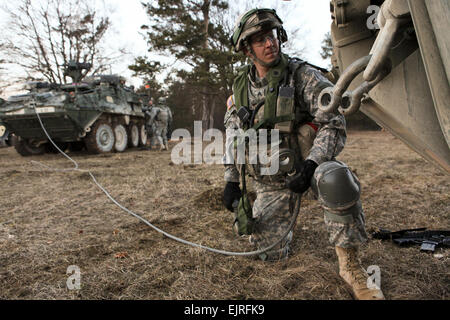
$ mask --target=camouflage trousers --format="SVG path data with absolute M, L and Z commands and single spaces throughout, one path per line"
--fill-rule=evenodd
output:
M 253 216 L 255 219 L 254 230 L 249 240 L 259 249 L 267 248 L 278 240 L 285 234 L 294 217 L 300 210 L 300 195 L 292 192 L 281 184 L 277 185 L 269 185 L 253 180 L 253 185 L 256 192 L 256 199 L 253 204 Z M 360 200 L 359 199 L 354 208 L 355 213 L 352 222 L 345 223 L 330 221 L 324 213 L 324 221 L 328 233 L 329 241 L 332 245 L 346 248 L 353 247 L 357 247 L 362 243 L 367 241 L 367 235 L 365 229 L 365 219 Z M 290 251 L 290 244 L 293 234 L 292 230 L 283 240 L 280 244 L 260 255 L 261 260 L 273 261 L 287 258 Z
M 155 126 L 155 130 L 154 132 L 157 140 L 161 146 L 166 146 L 168 142 L 167 137 L 167 124 L 161 122 L 157 122 Z

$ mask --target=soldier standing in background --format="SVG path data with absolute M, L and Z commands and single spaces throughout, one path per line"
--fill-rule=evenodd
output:
M 149 122 L 148 122 L 151 126 L 154 125 L 154 135 L 155 139 L 159 142 L 160 146 L 160 151 L 165 150 L 169 150 L 167 134 L 168 134 L 168 128 L 172 122 L 172 113 L 170 109 L 166 104 L 166 98 L 162 97 L 158 99 L 157 105 L 151 108 Z
M 155 132 L 154 134 L 155 128 L 154 121 L 151 121 L 152 114 L 152 110 L 154 107 L 153 97 L 148 102 L 148 106 L 147 106 L 143 109 L 145 117 L 145 126 L 150 145 L 150 147 L 145 147 L 146 149 L 151 150 L 152 146 L 154 146 L 155 145 L 154 140 L 156 139 L 155 136 Z
M 227 208 L 235 213 L 241 210 L 245 192 L 245 181 L 250 177 L 256 192 L 256 199 L 252 205 L 253 222 L 250 240 L 259 249 L 266 248 L 277 241 L 287 232 L 291 221 L 300 208 L 300 196 L 311 187 L 324 210 L 324 218 L 330 241 L 335 247 L 341 276 L 352 289 L 356 299 L 384 300 L 382 290 L 367 286 L 368 273 L 361 267 L 358 257 L 358 247 L 367 240 L 364 214 L 360 199 L 361 188 L 358 179 L 345 164 L 335 159 L 342 150 L 346 140 L 346 125 L 344 116 L 338 113 L 324 113 L 318 109 L 318 97 L 322 89 L 332 85 L 319 69 L 299 59 L 293 58 L 281 53 L 281 44 L 287 41 L 287 35 L 274 9 L 253 9 L 239 17 L 231 39 L 235 52 L 242 52 L 253 62 L 240 70 L 233 84 L 233 94 L 228 100 L 224 123 L 227 129 L 279 129 L 279 149 L 285 151 L 293 165 L 290 172 L 279 172 L 274 175 L 260 175 L 259 164 L 236 164 L 227 159 L 225 163 L 225 179 L 224 202 Z M 278 246 L 260 255 L 261 260 L 278 260 L 288 258 L 293 233 L 292 229 Z M 227 148 L 234 142 L 227 135 Z M 239 189 L 241 179 L 243 190 Z

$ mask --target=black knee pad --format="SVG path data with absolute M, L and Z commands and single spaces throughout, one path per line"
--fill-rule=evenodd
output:
M 361 189 L 359 181 L 349 168 L 344 163 L 337 161 L 329 161 L 319 165 L 314 174 L 311 185 L 313 190 L 317 196 L 319 201 L 326 210 L 337 214 L 341 211 L 343 215 L 348 215 L 347 211 L 355 205 L 358 201 L 360 199 Z

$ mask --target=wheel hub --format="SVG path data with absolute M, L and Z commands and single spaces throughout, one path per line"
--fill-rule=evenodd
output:
M 102 130 L 101 134 L 100 135 L 100 141 L 103 146 L 105 146 L 109 144 L 110 136 L 107 130 Z

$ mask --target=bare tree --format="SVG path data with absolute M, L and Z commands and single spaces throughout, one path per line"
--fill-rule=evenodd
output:
M 3 40 L 6 63 L 14 64 L 26 72 L 28 78 L 44 77 L 48 81 L 52 83 L 67 83 L 68 78 L 60 68 L 72 60 L 77 62 L 91 63 L 93 67 L 90 71 L 85 69 L 83 76 L 89 73 L 105 72 L 124 52 L 106 53 L 103 46 L 106 34 L 111 25 L 109 18 L 101 15 L 89 0 L 43 0 L 39 1 L 21 0 L 13 6 L 3 7 L 9 17 L 6 35 Z
M 4 60 L 0 58 L 0 95 L 1 95 L 3 91 L 2 80 L 2 72 L 3 68 L 2 66 L 4 62 Z M 0 42 L 0 53 L 3 49 L 3 43 Z
M 333 53 L 333 46 L 330 32 L 327 32 L 325 35 L 324 39 L 322 40 L 322 44 L 321 49 L 322 49 L 320 53 L 321 57 L 325 60 L 331 57 Z

